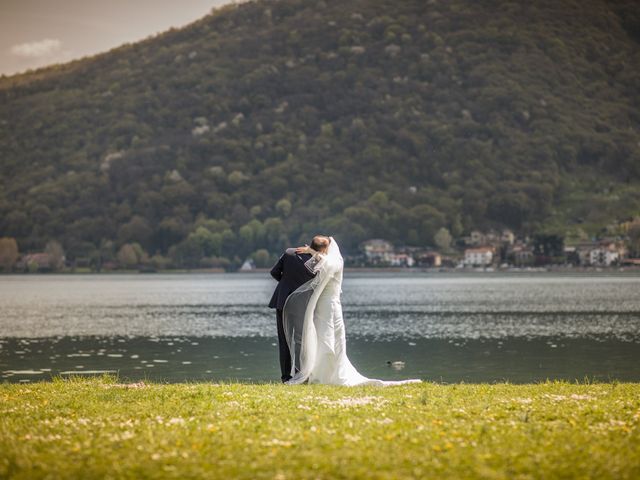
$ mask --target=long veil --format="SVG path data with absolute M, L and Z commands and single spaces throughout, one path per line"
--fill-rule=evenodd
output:
M 315 364 L 317 348 L 317 339 L 316 330 L 313 320 L 315 308 L 319 297 L 329 281 L 333 276 L 342 272 L 343 260 L 337 242 L 330 236 L 330 242 L 326 253 L 318 255 L 313 269 L 316 274 L 314 278 L 304 284 L 288 296 L 283 309 L 283 325 L 292 360 L 292 378 L 286 383 L 293 384 L 299 384 L 307 380 Z
M 305 382 L 310 376 L 316 365 L 318 345 L 317 331 L 314 322 L 314 316 L 318 299 L 331 279 L 335 277 L 340 286 L 342 282 L 343 261 L 338 244 L 333 237 L 329 237 L 330 241 L 326 254 L 317 255 L 311 261 L 316 276 L 293 292 L 287 299 L 283 308 L 283 325 L 292 360 L 291 378 L 286 384 L 299 384 Z M 345 355 L 343 359 L 342 369 L 344 373 L 345 383 L 339 383 L 346 385 L 375 385 L 386 386 L 420 382 L 420 379 L 413 379 L 394 381 L 388 381 L 364 377 L 353 366 Z

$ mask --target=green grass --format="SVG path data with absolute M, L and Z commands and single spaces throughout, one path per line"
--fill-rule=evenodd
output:
M 121 384 L 113 377 L 45 383 L 0 385 L 0 478 L 261 478 L 294 479 L 303 478 L 640 478 L 640 383 L 577 384 L 554 382 L 531 385 L 492 384 L 423 384 L 384 388 L 307 385 L 292 387 L 274 384 Z

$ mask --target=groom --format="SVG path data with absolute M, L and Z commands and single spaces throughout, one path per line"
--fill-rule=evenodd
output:
M 278 283 L 268 307 L 276 309 L 279 355 L 282 382 L 288 381 L 291 377 L 291 357 L 283 326 L 283 307 L 288 296 L 299 287 L 315 276 L 305 266 L 305 262 L 312 257 L 307 253 L 296 253 L 296 248 L 288 248 L 269 273 Z M 315 236 L 310 247 L 319 252 L 324 245 L 329 243 L 325 236 Z

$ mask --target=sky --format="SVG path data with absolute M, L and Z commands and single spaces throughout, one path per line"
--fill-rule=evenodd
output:
M 0 0 L 0 74 L 9 75 L 30 69 L 71 60 L 109 50 L 124 43 L 140 40 L 173 27 L 180 27 L 204 16 L 217 6 L 231 2 L 229 0 L 60 0 Z

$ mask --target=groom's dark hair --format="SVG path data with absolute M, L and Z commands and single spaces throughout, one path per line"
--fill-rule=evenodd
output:
M 312 240 L 310 247 L 314 250 L 317 251 L 322 251 L 326 249 L 328 247 L 330 240 L 327 236 L 321 235 L 316 235 Z

